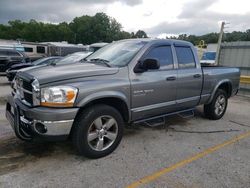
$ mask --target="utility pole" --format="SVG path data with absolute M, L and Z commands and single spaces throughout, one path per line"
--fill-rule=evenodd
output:
M 223 35 L 225 24 L 224 20 L 221 24 L 221 27 L 218 41 L 217 46 L 216 56 L 215 63 L 217 66 L 219 63 L 219 55 L 222 41 Z

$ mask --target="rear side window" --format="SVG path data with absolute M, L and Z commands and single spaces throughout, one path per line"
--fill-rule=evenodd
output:
M 24 47 L 25 52 L 33 52 L 33 48 L 29 47 Z
M 45 47 L 41 46 L 37 46 L 37 53 L 45 53 Z
M 193 68 L 197 67 L 195 65 L 195 61 L 193 53 L 191 48 L 189 47 L 177 47 L 179 46 L 175 47 L 176 51 L 177 58 L 178 60 L 178 64 L 180 69 L 185 68 Z
M 173 58 L 172 53 L 171 46 L 158 46 L 160 47 L 156 47 L 150 50 L 144 59 L 149 59 L 147 58 L 153 59 L 157 59 L 159 61 L 160 65 L 160 69 L 173 69 Z

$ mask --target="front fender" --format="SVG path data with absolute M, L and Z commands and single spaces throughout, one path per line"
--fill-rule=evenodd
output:
M 100 92 L 93 93 L 85 97 L 76 104 L 77 107 L 82 107 L 91 102 L 98 99 L 107 98 L 116 98 L 120 99 L 126 103 L 127 107 L 131 106 L 129 105 L 129 101 L 126 96 L 126 95 L 121 92 L 117 91 L 98 91 Z

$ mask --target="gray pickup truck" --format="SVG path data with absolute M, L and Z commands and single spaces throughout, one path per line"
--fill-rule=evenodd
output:
M 35 68 L 18 73 L 13 83 L 13 94 L 9 96 L 6 108 L 6 116 L 13 128 L 18 138 L 28 141 L 35 140 L 55 140 L 71 138 L 78 153 L 90 158 L 97 158 L 105 156 L 114 151 L 119 144 L 123 134 L 123 128 L 125 124 L 129 125 L 141 122 L 148 122 L 152 124 L 169 115 L 186 113 L 193 110 L 197 105 L 204 105 L 204 112 L 207 117 L 214 120 L 220 119 L 226 111 L 228 98 L 237 93 L 239 85 L 240 72 L 238 68 L 216 67 L 201 67 L 194 46 L 188 42 L 176 40 L 142 39 L 133 39 L 114 42 L 97 51 L 79 62 L 68 65 L 54 65 Z

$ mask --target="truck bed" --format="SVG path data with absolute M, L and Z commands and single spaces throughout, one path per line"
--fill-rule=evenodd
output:
M 233 88 L 232 94 L 236 92 L 239 86 L 240 72 L 241 71 L 237 68 L 228 67 L 218 66 L 202 66 L 203 78 L 203 87 L 202 91 L 201 96 L 207 95 L 207 96 L 212 94 L 216 88 L 217 86 L 226 81 L 228 82 L 228 80 L 231 84 L 232 90 Z

